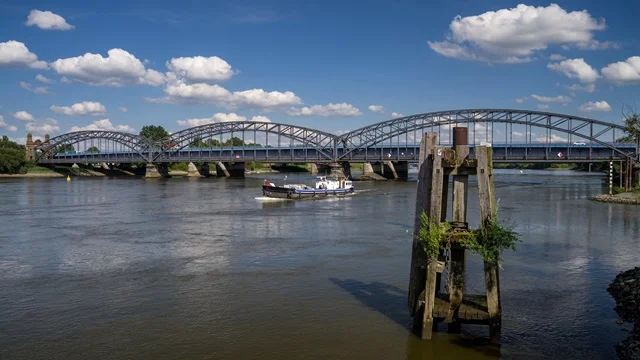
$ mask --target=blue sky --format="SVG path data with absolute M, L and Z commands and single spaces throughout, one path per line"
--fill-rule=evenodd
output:
M 397 116 L 433 111 L 469 108 L 516 108 L 566 113 L 620 123 L 622 105 L 637 103 L 640 93 L 640 57 L 636 22 L 640 14 L 640 3 L 633 1 L 562 1 L 553 6 L 550 2 L 476 1 L 274 1 L 65 1 L 54 2 L 6 1 L 0 3 L 0 133 L 21 140 L 29 130 L 39 137 L 47 131 L 54 135 L 85 127 L 137 131 L 144 125 L 156 123 L 174 132 L 190 125 L 245 118 L 302 125 L 333 132 L 343 132 Z

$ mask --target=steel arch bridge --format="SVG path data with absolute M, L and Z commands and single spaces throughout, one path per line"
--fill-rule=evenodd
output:
M 453 126 L 468 126 L 471 146 L 479 140 L 493 144 L 495 161 L 546 161 L 553 160 L 576 161 L 604 161 L 612 159 L 626 159 L 637 154 L 635 144 L 616 143 L 615 139 L 624 134 L 624 128 L 620 125 L 582 117 L 547 112 L 507 109 L 466 109 L 424 113 L 398 118 L 363 127 L 345 134 L 337 135 L 309 128 L 287 124 L 249 121 L 214 123 L 186 129 L 172 134 L 167 138 L 151 144 L 135 134 L 107 131 L 81 131 L 60 135 L 38 146 L 36 158 L 39 163 L 156 162 L 211 161 L 322 162 L 356 162 L 389 160 L 416 161 L 422 132 L 436 131 L 440 144 L 448 144 Z M 86 152 L 58 153 L 63 145 L 97 146 L 101 152 Z M 242 140 L 241 146 L 222 143 L 225 136 Z M 563 159 L 553 158 L 553 153 L 567 151 Z M 583 140 L 582 144 L 574 146 L 573 140 Z

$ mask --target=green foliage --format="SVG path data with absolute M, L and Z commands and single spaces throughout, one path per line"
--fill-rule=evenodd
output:
M 505 249 L 516 250 L 516 244 L 521 241 L 516 233 L 509 227 L 502 225 L 497 218 L 489 218 L 479 230 L 469 231 L 452 230 L 450 223 L 446 222 L 432 223 L 429 219 L 424 210 L 421 215 L 421 224 L 419 232 L 417 236 L 423 247 L 428 259 L 435 259 L 438 255 L 440 250 L 450 241 L 455 241 L 472 252 L 480 256 L 489 263 L 494 264 L 498 264 L 501 259 L 501 254 Z
M 178 163 L 171 163 L 169 166 L 169 171 L 183 171 L 187 172 L 188 170 L 188 163 L 182 162 Z
M 460 244 L 471 251 L 471 252 L 481 256 L 485 261 L 491 264 L 498 264 L 501 259 L 501 254 L 505 249 L 516 250 L 516 244 L 521 241 L 517 234 L 509 227 L 502 224 L 495 216 L 486 220 L 481 228 L 475 231 L 475 236 L 460 239 Z
M 428 260 L 437 258 L 441 246 L 447 241 L 451 228 L 450 224 L 447 222 L 432 223 L 429 219 L 427 214 L 423 211 L 421 215 L 421 225 L 418 234 L 418 239 L 422 244 Z
M 24 151 L 25 147 L 21 145 L 9 140 L 7 136 L 3 136 L 1 141 L 0 142 L 0 148 L 4 148 L 15 149 Z
M 624 112 L 623 110 L 624 124 L 626 136 L 621 140 L 633 140 L 631 142 L 640 142 L 640 115 L 634 108 L 628 107 Z
M 7 147 L 0 147 L 0 173 L 11 174 L 15 174 L 20 172 L 26 162 L 25 158 L 25 154 L 24 150 L 20 149 L 13 148 Z
M 139 134 L 140 137 L 149 142 L 155 142 L 165 138 L 169 136 L 168 132 L 161 126 L 149 125 L 145 125 L 147 126 L 143 126 Z
M 100 151 L 96 146 L 92 146 L 86 150 L 86 152 L 91 153 L 99 153 Z
M 68 152 L 74 152 L 75 150 L 74 146 L 70 144 L 62 144 L 55 148 L 54 154 L 55 153 L 57 153 L 62 154 Z

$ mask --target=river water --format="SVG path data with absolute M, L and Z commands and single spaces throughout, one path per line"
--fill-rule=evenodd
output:
M 150 180 L 130 178 L 22 179 L 0 179 L 0 359 L 462 359 L 613 358 L 615 343 L 627 335 L 618 324 L 606 287 L 618 272 L 640 264 L 640 212 L 633 206 L 597 203 L 586 199 L 602 191 L 602 178 L 584 173 L 502 170 L 495 177 L 500 213 L 511 221 L 523 239 L 516 252 L 506 253 L 501 276 L 503 315 L 502 347 L 485 346 L 488 327 L 463 326 L 462 336 L 439 331 L 432 341 L 421 341 L 410 332 L 407 297 L 411 243 L 407 230 L 412 228 L 416 183 L 355 183 L 362 193 L 348 198 L 313 201 L 263 201 L 258 198 L 264 177 L 280 183 L 283 175 L 259 175 L 242 179 L 182 179 Z M 468 292 L 483 290 L 481 262 L 472 257 L 468 262 Z M 473 183 L 469 199 L 470 224 L 478 224 L 477 190 Z M 310 181 L 312 176 L 289 174 L 289 180 Z

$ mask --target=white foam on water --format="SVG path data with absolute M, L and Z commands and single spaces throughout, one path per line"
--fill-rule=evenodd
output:
M 290 201 L 290 199 L 282 198 L 277 198 L 262 196 L 258 197 L 253 198 L 258 201 L 263 201 L 267 202 L 272 201 Z

